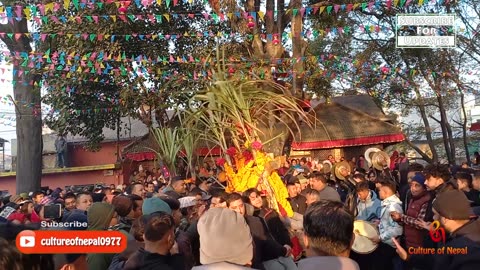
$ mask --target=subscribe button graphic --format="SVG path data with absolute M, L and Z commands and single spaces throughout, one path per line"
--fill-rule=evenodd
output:
M 118 231 L 44 231 L 42 230 L 38 231 L 24 230 L 16 237 L 16 245 L 19 251 L 26 254 L 30 254 L 81 253 L 121 253 L 127 248 L 127 236 Z

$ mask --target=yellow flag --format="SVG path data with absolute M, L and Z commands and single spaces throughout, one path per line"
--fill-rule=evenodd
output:
M 110 16 L 114 23 L 115 21 L 116 23 L 117 18 L 116 15 L 112 15 Z
M 319 10 L 319 14 L 320 14 L 325 10 L 325 6 L 321 6 Z
M 156 2 L 159 6 L 160 5 L 162 4 L 162 0 L 156 0 Z
M 45 4 L 45 13 L 49 13 L 47 12 L 51 10 L 53 11 L 54 5 L 53 1 L 52 3 Z
M 163 16 L 168 20 L 166 21 L 170 22 L 170 15 L 168 14 L 163 14 Z
M 31 20 L 31 10 L 29 8 L 25 8 L 24 11 L 25 15 L 27 20 Z
M 398 4 L 399 0 L 394 0 L 394 6 L 398 6 Z
M 423 0 L 419 0 L 418 3 L 418 5 L 421 5 L 419 6 L 423 5 L 424 0 L 423 2 Z
M 263 11 L 259 11 L 258 13 L 259 17 L 263 20 L 265 13 Z
M 68 10 L 68 9 L 70 5 L 70 0 L 64 0 L 64 9 L 67 10 Z

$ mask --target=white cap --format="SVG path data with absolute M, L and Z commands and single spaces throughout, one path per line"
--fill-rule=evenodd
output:
M 183 197 L 179 199 L 180 204 L 180 208 L 185 208 L 189 207 L 194 206 L 197 204 L 197 198 L 194 196 L 186 196 L 188 197 Z

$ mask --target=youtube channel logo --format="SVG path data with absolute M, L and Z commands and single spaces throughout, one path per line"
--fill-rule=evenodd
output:
M 17 247 L 19 250 L 23 250 L 26 248 L 31 248 L 35 247 L 36 242 L 35 233 L 34 231 L 26 230 L 24 230 L 17 235 L 16 242 Z

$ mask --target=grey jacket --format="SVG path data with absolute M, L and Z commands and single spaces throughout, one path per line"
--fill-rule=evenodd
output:
M 250 268 L 243 266 L 238 265 L 225 262 L 218 262 L 220 263 L 215 263 L 206 265 L 196 266 L 191 269 L 193 270 L 252 270 L 252 268 Z
M 328 256 L 315 256 L 317 257 L 312 257 L 300 260 L 298 264 L 298 270 L 316 270 L 320 269 L 325 270 L 361 270 L 356 262 L 349 258 L 344 257 Z

